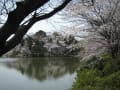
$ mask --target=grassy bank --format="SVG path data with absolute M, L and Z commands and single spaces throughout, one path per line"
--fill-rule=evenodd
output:
M 113 59 L 108 55 L 104 55 L 103 54 L 102 59 L 97 59 L 99 58 L 94 57 L 90 60 L 82 63 L 80 65 L 80 69 L 77 73 L 76 81 L 74 83 L 71 89 L 72 90 L 120 90 L 120 58 Z

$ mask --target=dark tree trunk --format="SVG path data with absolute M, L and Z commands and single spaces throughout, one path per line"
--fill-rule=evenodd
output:
M 17 6 L 18 5 L 16 9 L 12 11 L 8 14 L 8 18 L 6 22 L 2 27 L 1 29 L 0 27 L 0 56 L 1 56 L 13 48 L 17 45 L 19 44 L 23 37 L 32 25 L 36 22 L 40 20 L 42 20 L 48 18 L 52 16 L 56 13 L 64 8 L 71 0 L 64 0 L 62 4 L 57 7 L 52 11 L 48 13 L 38 17 L 33 17 L 26 26 L 22 26 L 20 25 L 23 20 L 31 13 L 45 4 L 49 1 L 51 0 L 30 0 L 27 2 L 21 2 L 20 6 L 17 2 Z M 15 36 L 11 39 L 9 41 L 5 41 L 13 34 L 15 34 Z

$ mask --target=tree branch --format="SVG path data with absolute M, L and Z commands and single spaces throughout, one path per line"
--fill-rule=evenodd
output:
M 23 37 L 27 32 L 33 24 L 34 24 L 38 21 L 45 19 L 46 19 L 52 16 L 63 9 L 71 0 L 64 0 L 64 2 L 60 5 L 57 7 L 52 11 L 51 12 L 41 16 L 37 17 L 32 17 L 29 23 L 25 26 L 18 26 L 20 23 L 18 23 L 17 27 L 13 29 L 17 30 L 16 31 L 15 36 L 7 42 L 4 46 L 4 47 L 1 48 L 0 46 L 0 56 L 4 54 L 13 48 L 17 45 L 19 44 Z M 8 28 L 5 27 L 7 30 L 6 29 L 7 32 L 5 32 L 1 30 L 0 32 L 1 35 L 1 31 L 4 33 L 5 36 L 8 31 L 9 32 L 8 30 L 12 30 L 10 29 L 7 27 Z M 0 35 L 0 39 L 2 39 L 3 40 L 4 36 L 3 39 Z M 12 32 L 11 32 L 8 34 L 11 35 L 11 33 L 14 33 Z M 14 25 L 12 22 L 12 27 Z M 9 21 L 9 23 L 7 22 L 9 25 L 10 23 Z M 6 39 L 4 41 L 6 41 L 7 37 Z M 1 41 L 0 43 L 1 45 Z
M 64 0 L 64 2 L 59 6 L 55 8 L 54 9 L 54 10 L 46 14 L 35 18 L 35 21 L 37 21 L 41 20 L 46 19 L 52 16 L 63 9 L 70 1 L 73 1 L 71 0 Z

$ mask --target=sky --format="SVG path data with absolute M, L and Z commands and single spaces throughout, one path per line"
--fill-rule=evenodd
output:
M 64 18 L 64 16 L 57 14 L 54 15 L 48 19 L 43 20 L 38 22 L 34 24 L 28 32 L 27 34 L 33 34 L 38 31 L 41 30 L 42 30 L 49 33 L 57 32 L 61 32 L 67 29 L 64 28 L 70 27 L 74 24 L 73 23 L 68 21 L 68 20 Z
M 60 19 L 61 17 L 60 15 L 55 15 L 48 19 L 46 19 L 38 22 L 34 24 L 28 32 L 27 34 L 31 34 L 31 33 L 34 33 L 37 32 L 37 31 L 42 30 L 46 32 L 53 32 L 57 30 L 57 31 L 60 30 L 60 29 L 63 23 L 62 22 L 64 21 Z M 4 19 L 6 21 L 7 16 L 4 16 L 4 17 L 0 16 L 0 17 L 2 17 L 2 19 Z M 14 0 L 14 1 L 18 2 L 18 1 L 21 1 L 21 0 Z M 2 25 L 2 24 L 0 26 Z M 52 1 L 52 0 L 51 0 Z M 54 0 L 53 1 L 54 1 Z M 58 2 L 57 2 L 58 3 Z M 1 20 L 1 19 L 0 19 Z
M 53 32 L 55 30 L 53 26 L 48 22 L 45 20 L 44 21 L 40 21 L 33 25 L 29 31 L 28 30 L 28 34 L 31 34 L 36 32 L 40 30 L 42 30 L 46 32 Z
M 60 29 L 64 23 L 64 22 L 61 18 L 61 16 L 57 15 L 52 16 L 51 18 L 40 21 L 34 24 L 28 32 L 28 34 L 31 34 L 36 32 L 40 30 L 42 30 L 46 32 L 51 32 L 60 31 Z
M 70 27 L 71 23 L 70 24 L 67 20 L 63 19 L 62 18 L 64 17 L 57 14 L 51 17 L 51 18 L 40 21 L 34 24 L 27 33 L 28 34 L 35 34 L 33 33 L 40 31 L 38 30 L 42 30 L 46 32 L 53 32 L 60 31 L 64 31 L 64 28 L 62 27 Z M 21 1 L 19 0 L 14 0 L 17 1 Z M 4 19 L 6 18 L 4 17 L 3 17 Z

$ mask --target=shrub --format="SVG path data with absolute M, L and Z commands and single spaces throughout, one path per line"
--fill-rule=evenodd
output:
M 89 61 L 88 61 L 84 63 L 82 63 L 81 67 L 80 65 L 80 69 L 77 73 L 76 82 L 75 81 L 71 89 L 72 90 L 120 90 L 120 62 L 119 58 L 115 59 L 113 59 L 108 55 L 103 55 L 102 57 L 102 61 L 101 59 L 103 67 L 104 68 L 100 69 L 97 67 L 101 66 L 100 60 L 97 60 L 97 57 L 95 61 L 95 57 Z

